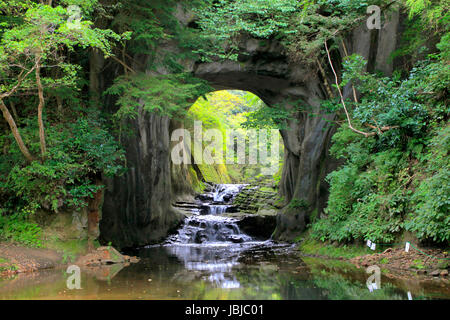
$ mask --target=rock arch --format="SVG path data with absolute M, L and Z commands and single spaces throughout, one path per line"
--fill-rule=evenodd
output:
M 287 122 L 289 129 L 281 132 L 285 147 L 285 157 L 280 192 L 285 199 L 286 206 L 277 216 L 277 228 L 274 233 L 275 240 L 293 240 L 306 226 L 312 215 L 320 216 L 326 203 L 328 194 L 325 176 L 337 166 L 337 162 L 329 156 L 328 151 L 335 128 L 329 124 L 336 115 L 323 113 L 320 109 L 320 101 L 326 97 L 326 91 L 319 70 L 310 66 L 290 63 L 278 41 L 247 39 L 241 42 L 241 54 L 236 62 L 231 61 L 204 63 L 192 62 L 189 67 L 195 76 L 207 80 L 216 90 L 231 89 L 250 91 L 257 95 L 270 106 L 281 102 L 301 100 L 310 107 L 310 112 L 320 115 L 312 117 L 305 112 L 296 112 L 296 119 Z M 100 226 L 102 238 L 120 247 L 142 245 L 158 241 L 165 237 L 170 230 L 178 226 L 183 218 L 171 204 L 174 197 L 170 160 L 170 149 L 169 132 L 173 124 L 169 118 L 141 112 L 138 117 L 130 122 L 136 133 L 135 137 L 128 139 L 125 143 L 129 171 L 123 176 L 108 181 L 103 208 L 103 215 Z M 369 30 L 363 25 L 352 32 L 345 40 L 349 53 L 358 53 L 369 59 L 373 67 L 390 74 L 393 65 L 387 60 L 390 54 L 396 47 L 400 19 L 398 13 L 394 13 L 381 30 Z M 292 198 L 303 200 L 302 208 L 292 208 L 287 205 Z M 349 95 L 351 91 L 347 87 L 344 95 Z

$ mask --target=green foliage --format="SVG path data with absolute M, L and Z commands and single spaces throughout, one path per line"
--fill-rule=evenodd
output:
M 226 0 L 206 1 L 204 6 L 197 10 L 198 22 L 202 31 L 201 36 L 211 42 L 210 47 L 200 52 L 205 59 L 214 56 L 237 60 L 239 44 L 242 35 L 247 35 L 261 40 L 278 38 L 285 47 L 290 57 L 295 61 L 314 62 L 323 47 L 324 41 L 332 37 L 339 31 L 346 31 L 363 20 L 368 3 L 362 0 L 345 1 L 337 0 L 322 0 L 318 1 L 310 0 L 240 0 L 236 1 Z M 383 6 L 389 2 L 381 0 L 369 3 Z
M 287 129 L 287 120 L 293 119 L 292 112 L 288 111 L 281 106 L 270 107 L 263 103 L 258 106 L 256 110 L 246 115 L 246 121 L 242 123 L 242 128 L 274 129 L 274 128 L 278 129 L 283 130 Z
M 414 260 L 413 263 L 410 267 L 415 269 L 419 269 L 420 270 L 425 268 L 424 262 L 422 260 L 418 259 L 416 260 Z
M 108 29 L 93 28 L 93 21 L 82 19 L 73 21 L 69 19 L 73 14 L 66 8 L 59 6 L 53 7 L 49 5 L 39 4 L 30 1 L 16 2 L 16 9 L 10 13 L 20 22 L 2 23 L 2 30 L 0 44 L 0 91 L 5 92 L 14 88 L 20 76 L 37 64 L 48 65 L 58 69 L 59 73 L 54 72 L 49 76 L 43 75 L 42 84 L 51 87 L 71 86 L 75 84 L 77 72 L 80 67 L 76 64 L 71 63 L 60 53 L 64 50 L 72 53 L 76 49 L 96 48 L 109 57 L 112 53 L 111 42 L 129 38 L 129 34 L 119 35 Z M 86 11 L 90 11 L 97 1 L 64 1 L 67 5 L 75 3 Z M 34 88 L 31 76 L 20 84 L 21 88 Z
M 133 54 L 139 54 L 144 55 L 149 58 L 142 66 L 156 71 L 161 67 L 175 73 L 184 71 L 183 60 L 195 57 L 194 51 L 200 50 L 204 45 L 196 29 L 183 27 L 177 17 L 177 8 L 183 10 L 189 10 L 204 4 L 204 0 L 154 0 L 150 1 L 142 0 L 121 0 L 109 8 L 108 12 L 111 16 L 111 26 L 116 32 L 120 34 L 132 31 L 129 41 L 122 41 L 121 45 L 122 49 Z M 178 45 L 179 51 L 173 52 L 172 47 L 160 46 L 170 41 Z M 163 58 L 159 59 L 158 56 Z
M 353 245 L 342 245 L 338 246 L 332 245 L 328 243 L 323 243 L 307 237 L 307 239 L 303 240 L 300 244 L 299 249 L 302 253 L 310 255 L 320 255 L 332 258 L 352 258 L 360 256 L 367 254 L 369 250 L 367 246 Z
M 392 242 L 398 234 L 405 230 L 412 230 L 419 239 L 440 242 L 448 241 L 450 233 L 448 211 L 449 196 L 448 129 L 447 119 L 449 112 L 446 98 L 450 72 L 448 65 L 439 61 L 424 61 L 413 68 L 408 78 L 402 80 L 385 78 L 363 72 L 364 61 L 358 56 L 350 56 L 344 63 L 343 86 L 352 81 L 363 95 L 360 102 L 353 105 L 352 115 L 353 121 L 361 126 L 382 127 L 393 128 L 374 137 L 364 138 L 345 127 L 341 127 L 333 137 L 331 152 L 336 158 L 345 159 L 345 165 L 330 174 L 327 179 L 330 184 L 330 194 L 326 211 L 327 217 L 313 224 L 312 235 L 316 239 L 348 242 L 355 240 L 369 240 L 386 243 Z M 437 136 L 433 128 L 441 128 Z
M 256 112 L 264 117 L 260 109 L 266 107 L 260 98 L 250 92 L 222 90 L 207 94 L 205 97 L 199 98 L 189 110 L 184 122 L 185 128 L 191 131 L 191 138 L 195 138 L 194 131 L 194 121 L 201 121 L 203 130 L 212 129 L 218 130 L 222 135 L 223 139 L 222 143 L 223 151 L 227 163 L 226 170 L 234 182 L 249 182 L 250 180 L 257 179 L 261 180 L 265 178 L 260 174 L 262 165 L 251 165 L 243 164 L 235 165 L 229 164 L 232 162 L 237 163 L 237 159 L 238 153 L 234 152 L 234 158 L 229 158 L 228 155 L 229 148 L 234 144 L 227 140 L 229 131 L 232 131 L 242 138 L 245 143 L 245 155 L 247 160 L 250 152 L 250 144 L 255 142 L 250 140 L 250 129 L 254 129 L 251 132 L 257 134 L 258 129 L 272 129 L 276 128 L 272 118 L 266 117 L 264 121 L 264 126 L 259 122 L 254 124 L 258 126 L 257 129 L 249 125 L 249 118 Z M 282 150 L 277 154 L 270 154 L 268 163 L 272 165 L 282 157 Z M 204 147 L 211 148 L 213 152 L 216 146 L 206 145 L 205 141 L 202 141 Z M 200 169 L 206 172 L 205 176 L 211 176 L 204 166 L 200 166 Z M 272 136 L 269 131 L 268 143 L 272 144 Z M 215 170 L 220 173 L 222 170 L 219 165 Z M 195 147 L 191 144 L 191 151 Z M 236 143 L 234 146 L 236 151 Z M 279 145 L 282 145 L 281 140 Z
M 450 127 L 446 126 L 440 130 L 432 140 L 430 144 L 431 148 L 430 152 L 426 155 L 425 170 L 426 178 L 420 182 L 412 197 L 415 207 L 415 213 L 405 225 L 406 229 L 417 233 L 419 238 L 431 239 L 435 241 L 450 241 L 450 162 L 449 158 L 450 142 Z
M 21 211 L 8 216 L 4 216 L 4 210 L 0 209 L 0 239 L 2 240 L 11 241 L 28 246 L 39 247 L 41 246 L 40 236 L 41 234 L 41 230 L 39 226 L 35 223 L 30 220 L 30 216 L 33 212 L 33 210 L 26 209 L 22 209 Z
M 14 165 L 7 176 L 0 176 L 0 187 L 13 193 L 11 197 L 19 197 L 22 203 L 36 208 L 41 207 L 57 212 L 61 207 L 76 207 L 85 206 L 88 199 L 103 186 L 97 184 L 96 180 L 101 174 L 112 176 L 123 172 L 123 163 L 124 157 L 123 152 L 101 122 L 97 120 L 86 118 L 82 118 L 71 123 L 65 124 L 59 124 L 48 128 L 47 132 L 48 140 L 48 153 L 44 162 L 20 163 Z M 15 144 L 11 144 L 12 154 L 18 154 Z M 8 163 L 10 159 L 4 158 L 4 166 Z M 35 132 L 30 124 L 30 132 Z M 31 139 L 38 138 L 32 135 Z
M 449 39 L 450 35 L 449 31 L 450 11 L 450 6 L 447 0 L 430 1 L 426 0 L 405 0 L 404 4 L 409 14 L 409 19 L 405 23 L 406 28 L 403 33 L 400 48 L 394 53 L 393 57 L 409 57 L 413 59 L 402 59 L 407 60 L 416 61 L 423 58 L 424 54 L 432 51 L 428 47 L 430 40 L 435 41 L 437 34 L 440 38 L 440 42 L 435 46 L 441 51 L 440 55 L 445 61 L 450 61 Z
M 128 45 L 133 53 L 148 53 L 149 50 L 155 50 L 159 40 L 163 39 L 167 39 L 171 37 L 167 29 L 173 26 L 177 23 L 173 14 L 174 5 L 176 1 L 158 0 L 149 2 L 144 0 L 124 0 L 117 3 L 116 13 L 111 23 L 112 27 L 116 28 L 121 32 L 133 31 L 131 38 L 127 45 Z
M 304 199 L 297 199 L 295 198 L 291 200 L 288 206 L 289 208 L 296 209 L 306 209 L 310 206 L 309 205 Z
M 107 91 L 107 93 L 119 96 L 117 104 L 120 108 L 115 115 L 119 119 L 134 118 L 138 115 L 139 109 L 142 105 L 144 111 L 172 117 L 182 118 L 189 106 L 189 102 L 203 95 L 211 89 L 205 82 L 185 74 L 175 74 L 163 76 L 151 76 L 144 74 L 139 74 L 132 76 L 128 76 L 118 77 L 113 85 Z
M 236 1 L 221 0 L 217 1 L 205 1 L 205 5 L 197 10 L 198 22 L 202 30 L 202 36 L 211 41 L 210 51 L 201 51 L 206 59 L 211 55 L 217 55 L 223 58 L 237 59 L 237 54 L 238 40 L 240 34 L 248 34 L 256 38 L 265 39 L 277 34 L 283 33 L 289 29 L 291 15 L 298 11 L 301 6 L 299 1 L 295 0 L 278 1 L 258 0 L 242 0 Z M 228 43 L 228 48 L 224 49 L 223 43 Z

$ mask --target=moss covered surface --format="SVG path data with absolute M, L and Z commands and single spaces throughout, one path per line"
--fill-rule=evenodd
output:
M 304 254 L 309 255 L 320 256 L 324 256 L 332 258 L 341 258 L 348 259 L 368 254 L 372 252 L 368 247 L 361 244 L 356 244 L 342 245 L 334 244 L 326 242 L 321 242 L 310 238 L 307 232 L 304 236 L 297 239 L 299 243 L 299 250 Z
M 233 201 L 233 204 L 239 207 L 240 212 L 247 214 L 272 215 L 276 215 L 279 208 L 277 206 L 277 202 L 279 199 L 278 193 L 276 189 L 269 186 L 258 186 L 250 185 L 243 188 L 241 192 L 237 195 Z

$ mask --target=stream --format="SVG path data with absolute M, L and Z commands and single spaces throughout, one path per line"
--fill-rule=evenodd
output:
M 364 270 L 342 261 L 300 256 L 295 247 L 289 244 L 277 244 L 268 239 L 259 239 L 240 231 L 237 218 L 226 217 L 226 213 L 232 206 L 232 200 L 244 185 L 216 185 L 212 191 L 202 196 L 194 205 L 184 205 L 189 208 L 190 214 L 176 234 L 169 237 L 164 243 L 137 249 L 126 253 L 138 255 L 141 260 L 137 264 L 88 267 L 81 268 L 81 289 L 68 289 L 66 283 L 68 276 L 65 268 L 48 270 L 0 279 L 0 299 L 194 299 L 265 300 L 269 299 L 306 300 L 343 299 L 383 299 L 392 300 L 425 299 L 450 299 L 450 287 L 440 280 L 420 281 L 416 279 L 404 279 L 388 278 L 382 275 L 380 285 L 376 290 L 369 289 L 366 283 L 370 275 Z

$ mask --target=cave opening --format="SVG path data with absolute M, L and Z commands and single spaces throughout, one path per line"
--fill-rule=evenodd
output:
M 192 166 L 199 180 L 213 184 L 252 184 L 277 188 L 281 177 L 284 153 L 283 140 L 280 133 L 283 123 L 282 116 L 286 116 L 287 112 L 281 109 L 270 107 L 256 95 L 248 91 L 236 90 L 217 90 L 197 99 L 188 111 L 180 126 L 172 131 L 171 139 L 173 143 L 171 157 L 173 163 L 178 165 L 184 163 Z
M 169 241 L 177 243 L 238 243 L 256 240 L 268 240 L 274 231 L 276 224 L 276 216 L 281 204 L 278 188 L 281 177 L 284 157 L 284 144 L 280 133 L 283 123 L 282 115 L 288 115 L 282 108 L 269 106 L 256 95 L 248 91 L 236 90 L 217 90 L 197 99 L 189 109 L 184 119 L 171 127 L 172 190 L 174 194 L 174 207 L 184 213 L 187 217 L 183 225 Z

